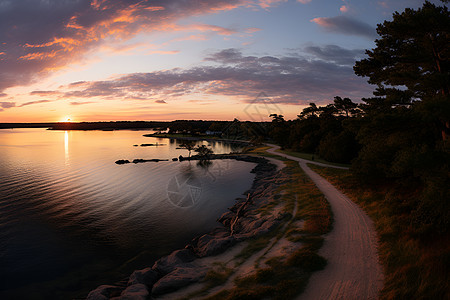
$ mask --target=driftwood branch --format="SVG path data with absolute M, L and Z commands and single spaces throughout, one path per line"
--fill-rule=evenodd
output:
M 247 194 L 247 198 L 243 205 L 238 208 L 240 209 L 238 209 L 235 217 L 233 222 L 231 223 L 230 232 L 231 230 L 230 235 L 231 237 L 234 233 L 234 229 L 235 225 L 237 222 L 240 216 L 242 216 L 243 212 L 245 208 L 248 204 L 250 201 L 250 194 Z

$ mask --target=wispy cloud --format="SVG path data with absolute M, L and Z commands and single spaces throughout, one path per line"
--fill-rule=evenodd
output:
M 348 12 L 349 11 L 349 7 L 347 5 L 343 5 L 340 7 L 340 11 L 344 13 Z
M 279 5 L 281 3 L 288 2 L 288 0 L 259 0 L 259 6 L 265 9 Z M 298 2 L 303 4 L 307 4 L 311 2 L 313 0 L 295 0 Z
M 259 0 L 259 3 L 258 3 L 261 8 L 267 9 L 273 6 L 275 6 L 282 2 L 287 2 L 287 0 Z
M 347 49 L 340 47 L 336 45 L 326 45 L 324 46 L 308 46 L 303 49 L 308 53 L 311 54 L 317 58 L 321 59 L 325 61 L 333 62 L 337 64 L 342 65 L 352 66 L 356 63 L 354 62 L 365 57 L 365 49 Z
M 368 24 L 353 18 L 345 16 L 337 16 L 335 17 L 320 17 L 312 19 L 311 21 L 317 24 L 326 30 L 331 32 L 349 35 L 363 36 L 372 40 L 377 36 L 375 28 Z
M 221 35 L 231 35 L 237 33 L 238 31 L 234 29 L 226 28 L 221 26 L 204 24 L 194 24 L 187 27 L 188 28 L 184 27 L 184 30 L 190 29 L 191 30 L 201 31 L 205 32 L 208 31 L 215 32 Z
M 22 107 L 31 105 L 45 103 L 49 102 L 53 102 L 53 100 L 39 100 L 35 101 L 32 101 L 24 103 L 17 107 Z
M 261 31 L 261 28 L 252 27 L 250 28 L 245 29 L 245 32 L 249 34 L 255 33 L 256 32 Z
M 16 106 L 16 103 L 14 102 L 0 102 L 0 112 L 6 110 L 4 109 L 8 109 Z
M 71 104 L 69 105 L 77 106 L 81 105 L 85 105 L 95 103 L 97 102 L 88 101 L 90 102 L 80 102 L 74 101 L 69 103 Z
M 156 50 L 148 52 L 150 54 L 159 54 L 166 55 L 177 54 L 181 51 L 177 50 L 166 50 L 168 51 L 162 50 Z
M 30 95 L 34 95 L 43 96 L 48 97 L 46 96 L 51 96 L 56 95 L 61 93 L 57 91 L 49 91 L 38 90 L 30 92 Z

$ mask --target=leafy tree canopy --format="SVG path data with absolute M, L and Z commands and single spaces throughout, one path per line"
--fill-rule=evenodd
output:
M 450 64 L 449 60 L 450 44 L 450 16 L 447 6 L 439 7 L 426 1 L 423 6 L 417 10 L 407 9 L 402 13 L 394 13 L 392 21 L 387 21 L 377 26 L 377 31 L 380 36 L 376 41 L 376 48 L 372 50 L 367 50 L 366 54 L 370 57 L 356 63 L 354 70 L 357 75 L 369 77 L 369 83 L 379 85 L 375 96 L 387 96 L 387 100 L 392 100 L 398 104 L 404 104 L 415 98 L 422 99 L 438 94 L 449 95 L 449 86 L 450 78 L 449 74 Z

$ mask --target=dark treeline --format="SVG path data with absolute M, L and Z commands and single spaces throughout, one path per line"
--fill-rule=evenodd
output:
M 299 114 L 297 119 L 292 121 L 285 121 L 283 116 L 275 114 L 271 115 L 273 119 L 269 132 L 269 136 L 277 143 L 285 149 L 301 152 L 316 154 L 327 161 L 341 163 L 350 163 L 358 154 L 361 147 L 356 138 L 357 133 L 352 126 L 352 121 L 361 116 L 362 112 L 358 105 L 347 98 L 343 98 L 336 96 L 333 103 L 323 106 L 317 106 L 313 102 Z
M 168 126 L 169 132 L 167 133 L 180 133 L 194 136 L 203 135 L 209 135 L 232 140 L 246 140 L 262 142 L 267 135 L 270 128 L 270 122 L 261 122 L 239 121 L 237 118 L 232 121 L 214 121 L 192 120 L 179 120 L 171 122 Z
M 399 215 L 406 215 L 415 232 L 424 237 L 432 233 L 448 233 L 450 217 L 450 101 L 449 84 L 450 80 L 449 39 L 450 18 L 448 8 L 426 2 L 419 10 L 407 9 L 402 13 L 395 13 L 392 20 L 378 25 L 377 31 L 380 36 L 374 49 L 366 51 L 368 58 L 358 61 L 354 67 L 355 74 L 369 78 L 369 83 L 377 86 L 372 98 L 362 99 L 362 103 L 357 104 L 346 98 L 335 97 L 334 103 L 319 107 L 312 103 L 299 114 L 297 120 L 285 121 L 281 115 L 274 115 L 269 135 L 276 142 L 287 149 L 318 154 L 323 158 L 332 162 L 351 163 L 351 170 L 362 183 L 388 186 L 385 204 L 392 207 Z

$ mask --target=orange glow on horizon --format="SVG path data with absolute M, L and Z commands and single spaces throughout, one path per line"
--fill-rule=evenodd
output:
M 74 121 L 71 116 L 65 116 L 58 121 L 60 122 L 74 122 Z

